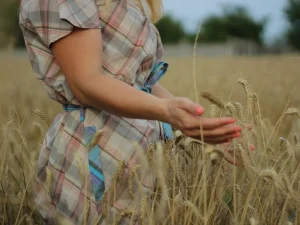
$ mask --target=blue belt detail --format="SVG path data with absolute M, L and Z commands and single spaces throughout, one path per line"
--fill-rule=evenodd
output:
M 101 161 L 100 151 L 100 147 L 97 143 L 95 146 L 90 146 L 92 147 L 88 149 L 89 169 L 90 173 L 91 181 L 93 188 L 95 199 L 97 201 L 101 200 L 104 192 L 105 190 L 105 183 L 103 171 Z M 84 139 L 87 146 L 88 148 L 90 142 L 96 133 L 96 127 L 94 126 L 87 126 L 89 127 L 84 127 Z M 63 105 L 64 111 L 68 112 L 69 111 L 79 110 L 80 112 L 80 122 L 84 122 L 84 108 L 80 106 L 73 105 L 69 104 L 71 105 Z
M 160 62 L 156 64 L 155 65 L 152 71 L 146 81 L 143 87 L 140 88 L 140 90 L 144 91 L 150 94 L 152 93 L 152 86 L 156 84 L 163 76 L 167 71 L 168 67 L 168 64 L 164 62 Z M 162 121 L 162 125 L 164 134 L 164 140 L 166 141 L 169 139 L 175 138 L 174 137 L 171 125 L 167 123 L 163 122 Z

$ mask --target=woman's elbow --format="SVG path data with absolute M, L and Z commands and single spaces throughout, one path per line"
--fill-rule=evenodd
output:
M 80 80 L 73 80 L 69 82 L 68 81 L 71 90 L 73 94 L 80 103 L 85 106 L 90 106 L 91 102 L 90 103 L 90 98 L 88 96 L 88 88 L 86 83 L 84 79 Z

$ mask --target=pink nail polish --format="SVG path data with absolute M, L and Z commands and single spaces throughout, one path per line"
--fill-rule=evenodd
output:
M 250 150 L 253 151 L 255 150 L 255 148 L 251 143 L 250 145 Z
M 234 138 L 237 138 L 241 136 L 241 134 L 240 133 L 236 133 L 234 136 Z
M 239 132 L 243 129 L 239 127 L 237 128 L 235 128 L 235 132 Z
M 204 110 L 202 107 L 198 107 L 197 106 L 196 111 L 198 114 L 202 114 Z
M 228 122 L 231 124 L 235 123 L 237 121 L 234 119 L 232 119 Z

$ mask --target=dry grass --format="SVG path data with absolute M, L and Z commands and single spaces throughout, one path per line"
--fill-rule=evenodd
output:
M 300 56 L 268 56 L 266 57 L 254 57 L 224 58 L 201 58 L 197 59 L 196 64 L 197 84 L 199 92 L 207 92 L 212 93 L 217 97 L 224 101 L 228 99 L 232 91 L 232 99 L 241 102 L 245 102 L 245 97 L 242 86 L 237 86 L 236 83 L 240 77 L 245 78 L 251 85 L 257 94 L 262 105 L 262 112 L 264 116 L 272 120 L 273 122 L 277 120 L 283 111 L 289 97 L 290 96 L 291 105 L 300 105 L 300 98 L 298 94 L 300 87 L 300 68 L 298 65 L 300 61 Z M 185 96 L 195 100 L 195 95 L 193 85 L 193 80 L 191 76 L 193 64 L 191 58 L 181 58 L 179 59 L 169 59 L 167 60 L 170 65 L 168 73 L 162 80 L 162 84 L 168 88 L 173 94 Z M 199 101 L 206 106 L 208 106 L 207 102 Z M 293 88 L 296 88 L 294 93 L 292 93 Z
M 139 224 L 160 225 L 178 225 L 207 224 L 226 225 L 265 224 L 269 225 L 300 224 L 299 204 L 300 133 L 299 110 L 300 102 L 299 89 L 300 71 L 297 58 L 282 56 L 280 57 L 209 59 L 196 59 L 197 90 L 207 92 L 202 96 L 215 101 L 213 106 L 209 107 L 209 101 L 199 97 L 199 101 L 205 105 L 210 116 L 230 115 L 236 117 L 238 123 L 243 126 L 247 123 L 254 123 L 254 129 L 250 132 L 244 129 L 242 139 L 225 147 L 204 145 L 177 132 L 175 141 L 162 146 L 149 146 L 152 150 L 147 156 L 140 153 L 140 164 L 131 169 L 128 183 L 130 192 L 140 209 Z M 60 106 L 48 99 L 33 75 L 26 58 L 0 56 L 1 80 L 0 98 L 1 115 L 0 124 L 2 128 L 0 158 L 0 224 L 41 224 L 32 199 L 32 182 L 39 150 L 50 120 L 61 110 Z M 195 98 L 192 75 L 192 59 L 169 59 L 170 66 L 169 75 L 163 79 L 162 83 L 175 94 Z M 139 187 L 140 176 L 144 177 L 145 171 L 150 171 L 157 176 L 157 188 L 151 197 L 147 195 Z M 137 211 L 122 211 L 113 216 L 113 224 L 118 224 L 123 217 L 136 218 Z M 242 164 L 238 167 L 230 166 L 224 158 L 235 155 Z M 116 175 L 116 182 L 120 182 L 124 169 L 124 162 Z M 256 145 L 256 150 L 251 152 L 250 143 Z M 49 173 L 47 183 L 51 184 L 51 175 Z M 61 220 L 62 225 L 70 222 Z

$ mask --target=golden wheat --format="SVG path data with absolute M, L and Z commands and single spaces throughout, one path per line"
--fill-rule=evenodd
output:
M 250 118 L 253 114 L 253 94 L 254 96 L 253 92 L 250 87 L 248 83 L 245 79 L 241 78 L 237 80 L 239 81 L 238 82 L 243 85 L 244 88 L 246 93 L 247 103 L 247 113 L 249 117 L 250 115 Z
M 134 145 L 138 155 L 138 164 L 127 171 L 126 162 L 121 162 L 110 186 L 103 195 L 102 206 L 103 211 L 91 219 L 94 225 L 99 224 L 108 217 L 109 224 L 121 224 L 130 217 L 131 225 L 136 221 L 150 225 L 182 225 L 201 224 L 229 225 L 264 224 L 269 225 L 298 224 L 300 201 L 299 193 L 300 163 L 299 121 L 299 103 L 294 95 L 291 101 L 295 107 L 288 106 L 278 124 L 273 125 L 280 115 L 284 105 L 282 102 L 289 92 L 279 88 L 280 95 L 274 90 L 276 102 L 268 100 L 265 93 L 266 85 L 256 95 L 251 89 L 248 81 L 243 79 L 238 81 L 243 85 L 246 95 L 246 102 L 241 105 L 243 95 L 236 88 L 228 101 L 222 97 L 227 93 L 220 92 L 221 87 L 210 92 L 217 96 L 221 96 L 224 102 L 214 103 L 209 110 L 210 117 L 217 117 L 225 113 L 236 118 L 238 124 L 243 127 L 242 137 L 229 146 L 208 146 L 202 142 L 186 137 L 179 131 L 175 131 L 175 139 L 162 146 L 153 143 L 146 152 Z M 49 126 L 53 117 L 61 110 L 58 106 L 38 98 L 43 93 L 41 89 L 27 87 L 25 94 L 33 99 L 23 98 L 24 94 L 14 98 L 19 102 L 15 108 L 11 102 L 1 98 L 3 131 L 1 135 L 0 194 L 0 224 L 42 224 L 33 200 L 32 180 L 30 176 L 34 174 L 39 151 L 47 127 L 28 112 L 38 116 Z M 122 186 L 128 188 L 131 196 L 138 204 L 139 211 L 119 211 L 112 216 L 108 209 L 117 198 L 116 192 L 122 182 L 126 182 Z M 152 193 L 145 193 L 140 184 L 147 174 L 155 174 L 156 186 Z M 80 168 L 79 175 L 86 188 L 87 166 L 79 154 L 75 152 L 74 157 Z M 53 179 L 49 167 L 45 168 L 47 191 L 51 191 Z M 191 97 L 190 86 L 188 79 L 181 79 L 184 95 Z M 258 61 L 254 59 L 240 60 L 241 65 L 254 61 L 259 68 L 261 60 L 264 63 L 274 61 L 263 58 Z M 90 203 L 87 199 L 84 209 L 84 224 L 90 217 Z M 234 168 L 226 162 L 235 155 L 242 165 Z M 101 131 L 98 131 L 90 143 L 90 147 L 96 146 L 101 136 Z M 210 71 L 203 62 L 197 62 L 197 69 L 206 73 Z M 67 219 L 58 216 L 56 224 L 71 224 Z M 283 79 L 280 86 L 288 86 L 289 82 L 294 83 L 291 79 Z M 230 87 L 234 80 L 228 79 L 221 88 Z M 253 131 L 246 130 L 246 124 L 254 121 Z M 249 149 L 249 143 L 255 144 L 256 148 L 252 153 Z M 231 59 L 222 60 L 218 65 L 228 64 Z M 196 90 L 207 88 L 204 81 Z M 169 69 L 179 70 L 180 62 Z M 3 96 L 12 90 L 1 89 Z M 167 80 L 171 91 L 174 85 L 171 81 Z M 268 122 L 263 115 L 267 115 L 272 122 Z M 279 60 L 288 65 L 291 64 L 286 60 Z M 12 74 L 18 74 L 14 67 Z M 173 92 L 181 94 L 181 89 Z M 268 73 L 261 70 L 259 74 Z M 187 74 L 191 68 L 187 67 Z M 217 80 L 221 80 L 218 73 Z M 31 79 L 30 86 L 34 83 Z
M 32 112 L 34 113 L 40 117 L 41 119 L 45 121 L 48 126 L 50 126 L 51 123 L 49 118 L 46 114 L 46 113 L 39 109 L 36 109 Z
M 89 144 L 89 147 L 90 149 L 97 145 L 100 139 L 103 134 L 103 130 L 98 130 L 92 138 Z
M 211 94 L 207 92 L 201 92 L 201 96 L 206 99 L 208 100 L 213 104 L 217 106 L 221 109 L 224 109 L 225 107 L 223 102 Z

